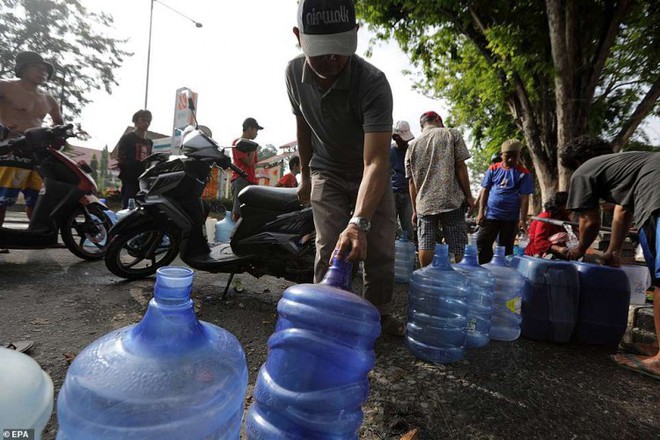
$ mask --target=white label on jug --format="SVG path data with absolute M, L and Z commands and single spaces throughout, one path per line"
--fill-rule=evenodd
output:
M 467 327 L 467 333 L 470 334 L 474 333 L 476 331 L 476 327 L 477 319 L 475 318 L 471 318 L 468 320 Z
M 519 315 L 521 314 L 521 299 L 520 297 L 516 297 L 506 302 L 506 305 L 509 310 L 513 313 Z

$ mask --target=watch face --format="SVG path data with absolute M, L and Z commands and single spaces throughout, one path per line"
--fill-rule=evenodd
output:
M 359 229 L 363 231 L 363 232 L 367 232 L 370 228 L 370 221 L 364 218 L 358 217 L 354 217 L 356 218 L 351 219 L 351 222 L 357 225 Z

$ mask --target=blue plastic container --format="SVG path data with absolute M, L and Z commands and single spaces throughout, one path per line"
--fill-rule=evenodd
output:
M 164 267 L 158 269 L 154 297 L 150 302 L 146 314 L 140 323 L 114 331 L 90 344 L 75 359 L 69 368 L 57 400 L 58 440 L 209 439 L 239 439 L 248 375 L 245 354 L 238 340 L 230 333 L 217 326 L 197 320 L 190 296 L 193 272 L 188 268 Z
M 578 271 L 580 284 L 580 296 L 578 318 L 574 338 L 579 342 L 617 347 L 626 329 L 630 299 L 630 288 L 628 278 L 623 270 L 615 268 L 580 262 L 572 262 Z
M 514 258 L 511 264 L 525 279 L 525 284 L 522 297 L 522 318 L 521 329 L 522 335 L 528 338 L 538 340 L 546 340 L 563 343 L 571 339 L 577 321 L 580 293 L 578 272 L 574 265 L 566 261 L 550 260 L 525 256 Z
M 414 272 L 410 279 L 409 314 L 405 339 L 410 350 L 415 356 L 431 362 L 442 363 L 454 362 L 463 358 L 466 341 L 468 306 L 468 280 L 450 265 L 448 255 L 448 246 L 438 244 L 436 248 L 432 264 Z
M 493 311 L 491 329 L 491 339 L 502 341 L 511 341 L 515 340 L 520 336 L 521 330 L 520 326 L 522 318 L 521 315 L 521 297 L 525 282 L 525 278 L 515 270 L 507 265 L 505 258 L 505 247 L 500 246 L 496 246 L 494 255 L 491 261 L 483 266 L 490 271 L 494 276 L 496 281 L 493 299 Z
M 415 267 L 416 253 L 416 248 L 413 242 L 407 239 L 407 234 L 404 230 L 400 238 L 395 243 L 394 281 L 398 283 L 408 283 L 411 275 Z
M 375 365 L 374 343 L 380 332 L 380 313 L 372 304 L 350 292 L 351 264 L 340 260 L 335 256 L 324 282 L 318 285 L 302 284 L 287 288 L 278 304 L 279 317 L 275 332 L 269 339 L 267 360 L 260 370 L 254 389 L 254 401 L 247 414 L 246 433 L 248 439 L 357 439 L 363 416 L 361 405 L 367 400 L 369 389 L 367 374 Z
M 463 259 L 457 264 L 453 265 L 454 268 L 467 278 L 469 282 L 468 291 L 468 316 L 466 346 L 469 348 L 479 348 L 487 345 L 490 340 L 490 335 L 492 312 L 492 304 L 495 285 L 495 278 L 489 271 L 478 264 L 478 251 L 476 245 L 476 239 L 472 238 L 471 244 L 466 245 Z
M 236 224 L 232 221 L 230 212 L 226 212 L 223 220 L 216 222 L 215 229 L 215 234 L 214 238 L 215 242 L 220 243 L 226 243 L 230 242 L 232 232 Z
M 134 198 L 130 198 L 127 205 L 127 208 L 122 209 L 118 211 L 117 211 L 115 216 L 117 222 L 128 216 L 132 211 L 136 209 L 136 203 Z

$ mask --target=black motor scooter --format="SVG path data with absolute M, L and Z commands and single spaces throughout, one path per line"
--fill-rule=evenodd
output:
M 18 158 L 23 157 L 31 158 L 43 180 L 44 184 L 33 212 L 27 229 L 20 229 L 0 227 L 0 248 L 17 249 L 67 248 L 78 257 L 88 260 L 97 260 L 103 258 L 108 245 L 107 238 L 112 222 L 105 212 L 108 208 L 95 195 L 97 188 L 93 178 L 84 168 L 59 151 L 66 143 L 66 139 L 73 136 L 72 125 L 66 125 L 49 128 L 37 128 L 29 129 L 22 135 L 0 142 L 0 156 L 13 155 Z M 0 133 L 4 138 L 6 129 L 0 125 Z M 58 233 L 60 232 L 64 245 L 58 243 Z
M 315 231 L 311 208 L 302 208 L 293 189 L 249 186 L 238 195 L 241 206 L 241 219 L 237 222 L 229 244 L 208 244 L 206 234 L 206 211 L 201 197 L 213 164 L 246 175 L 235 166 L 213 139 L 194 127 L 187 127 L 182 136 L 181 156 L 170 160 L 162 154 L 147 159 L 156 162 L 140 176 L 140 191 L 136 197 L 137 208 L 113 226 L 110 232 L 110 244 L 105 259 L 107 267 L 113 274 L 128 279 L 137 279 L 154 274 L 158 268 L 172 262 L 179 254 L 184 263 L 195 269 L 213 273 L 230 273 L 223 297 L 227 292 L 234 274 L 246 272 L 256 277 L 270 275 L 296 282 L 312 282 L 315 253 Z M 256 148 L 256 143 L 242 139 L 235 147 L 244 150 Z

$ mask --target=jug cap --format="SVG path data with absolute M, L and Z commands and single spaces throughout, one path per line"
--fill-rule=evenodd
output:
M 0 430 L 11 428 L 32 428 L 39 431 L 43 430 L 52 413 L 54 398 L 54 388 L 52 380 L 41 368 L 37 362 L 28 355 L 8 349 L 0 348 L 0 406 Z

